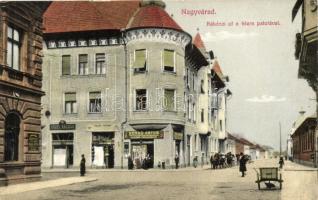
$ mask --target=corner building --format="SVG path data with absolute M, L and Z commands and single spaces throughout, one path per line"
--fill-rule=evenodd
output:
M 45 93 L 41 90 L 42 82 L 42 19 L 42 15 L 49 3 L 41 2 L 1 2 L 0 15 L 0 46 L 1 50 L 0 57 L 0 185 L 6 185 L 11 183 L 40 178 L 41 168 L 41 149 L 40 145 L 41 137 L 41 97 Z
M 95 167 L 118 168 L 127 167 L 129 155 L 133 159 L 137 168 L 141 167 L 142 161 L 148 154 L 150 158 L 149 167 L 159 167 L 164 163 L 166 167 L 173 167 L 175 163 L 174 158 L 178 154 L 181 167 L 190 164 L 190 153 L 191 144 L 185 143 L 187 135 L 192 135 L 196 128 L 189 129 L 184 127 L 190 123 L 195 127 L 195 121 L 189 121 L 189 115 L 196 116 L 198 111 L 186 103 L 190 87 L 197 88 L 192 91 L 198 91 L 197 75 L 200 68 L 208 64 L 204 56 L 196 46 L 192 44 L 192 37 L 181 28 L 164 10 L 165 4 L 160 1 L 147 1 L 135 2 L 117 1 L 113 2 L 53 2 L 44 15 L 45 38 L 44 63 L 44 77 L 45 81 L 43 86 L 46 96 L 42 98 L 44 131 L 42 143 L 43 161 L 43 167 L 78 167 L 81 157 L 81 153 L 85 155 L 88 166 Z M 197 98 L 194 94 L 190 105 L 196 105 Z

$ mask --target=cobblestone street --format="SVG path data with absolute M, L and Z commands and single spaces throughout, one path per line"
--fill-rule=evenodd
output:
M 237 167 L 215 170 L 210 170 L 207 166 L 203 168 L 186 168 L 178 170 L 167 170 L 163 171 L 159 170 L 139 171 L 117 171 L 89 172 L 87 176 L 99 179 L 93 182 L 75 184 L 71 185 L 19 193 L 5 196 L 0 196 L 0 200 L 5 200 L 26 199 L 30 200 L 77 199 L 177 199 L 220 199 L 224 200 L 233 199 L 244 200 L 248 199 L 263 200 L 289 199 L 315 200 L 318 196 L 314 188 L 317 188 L 316 172 L 292 163 L 286 161 L 286 166 L 283 172 L 283 190 L 263 190 L 259 191 L 255 182 L 256 178 L 256 173 L 254 168 L 269 166 L 276 166 L 276 160 L 262 160 L 248 165 L 247 177 L 241 178 Z M 56 178 L 59 176 L 51 173 L 44 173 L 45 179 Z M 73 173 L 67 174 L 59 173 L 60 178 L 77 174 Z

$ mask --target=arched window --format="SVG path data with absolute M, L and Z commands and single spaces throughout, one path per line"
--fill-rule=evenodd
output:
M 7 161 L 18 161 L 19 147 L 19 141 L 20 123 L 20 119 L 18 115 L 14 113 L 9 113 L 11 114 L 8 114 L 5 120 L 5 142 L 4 140 L 5 145 L 4 152 L 5 152 L 5 156 L 4 160 Z

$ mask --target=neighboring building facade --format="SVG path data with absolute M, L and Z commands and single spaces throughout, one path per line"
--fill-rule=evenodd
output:
M 0 47 L 2 50 L 0 56 L 0 184 L 6 184 L 31 178 L 39 178 L 41 171 L 41 107 L 41 97 L 45 93 L 41 90 L 42 82 L 42 15 L 48 4 L 49 3 L 29 2 L 2 2 L 0 10 L 1 19 L 0 22 L 0 39 L 1 37 Z
M 314 144 L 315 138 L 316 120 L 315 122 L 316 116 L 314 116 L 316 115 L 308 117 L 303 112 L 302 114 L 298 120 L 294 123 L 293 132 L 291 136 L 293 143 L 293 161 L 302 164 L 310 166 L 315 166 L 315 149 Z
M 183 30 L 164 10 L 165 4 L 159 1 L 129 2 L 116 1 L 114 2 L 53 2 L 44 15 L 45 34 L 44 67 L 43 71 L 44 79 L 43 89 L 48 94 L 42 99 L 43 107 L 43 134 L 42 146 L 44 167 L 77 167 L 82 153 L 86 156 L 88 166 L 97 167 L 118 168 L 127 166 L 127 157 L 132 156 L 137 168 L 141 167 L 142 159 L 149 155 L 152 167 L 162 166 L 163 161 L 167 167 L 175 165 L 175 157 L 179 156 L 180 166 L 192 165 L 193 160 L 197 155 L 199 161 L 206 162 L 209 154 L 209 138 L 212 127 L 208 126 L 208 105 L 199 104 L 207 98 L 212 86 L 208 58 L 192 40 L 191 36 Z M 80 13 L 81 19 L 72 18 Z M 70 14 L 67 10 L 73 10 L 77 10 Z M 56 24 L 64 20 L 65 24 Z M 104 16 L 98 13 L 109 13 Z M 203 84 L 204 92 L 200 88 Z
M 318 116 L 318 55 L 318 18 L 317 14 L 318 10 L 317 0 L 297 0 L 293 9 L 292 14 L 292 19 L 293 21 L 298 11 L 301 7 L 302 15 L 301 14 L 302 23 L 302 29 L 301 33 L 296 33 L 296 48 L 295 55 L 296 59 L 299 59 L 299 64 L 298 77 L 306 79 L 308 83 L 316 93 L 316 99 L 317 103 L 316 112 L 316 116 Z M 316 126 L 314 148 L 315 153 L 314 158 L 315 167 L 318 167 L 318 126 Z M 316 123 L 318 124 L 318 119 L 316 119 Z

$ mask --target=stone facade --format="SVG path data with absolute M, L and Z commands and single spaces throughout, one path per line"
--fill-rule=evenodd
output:
M 41 90 L 42 82 L 42 32 L 42 14 L 48 3 L 20 2 L 6 2 L 1 4 L 0 15 L 1 15 L 0 26 L 0 36 L 1 40 L 0 47 L 2 50 L 0 56 L 0 183 L 5 184 L 27 178 L 36 178 L 40 177 L 41 153 L 41 104 L 41 97 L 45 93 Z

